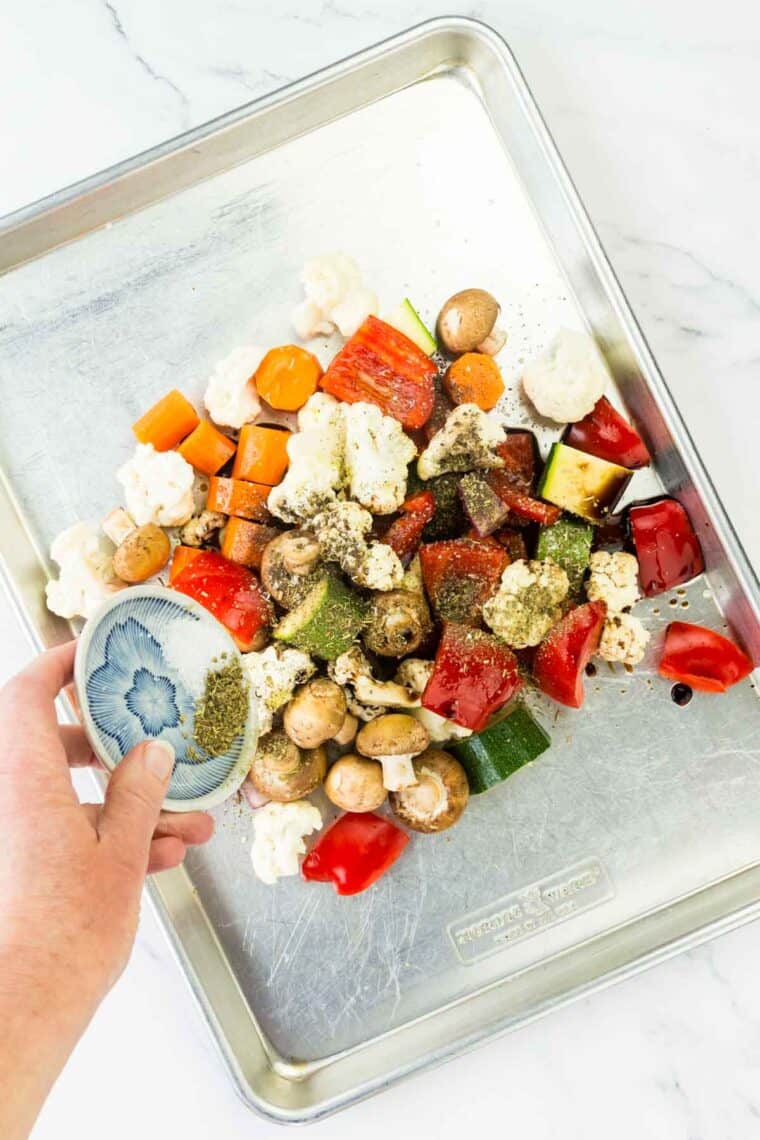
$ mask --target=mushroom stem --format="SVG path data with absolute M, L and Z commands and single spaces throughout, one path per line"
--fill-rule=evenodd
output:
M 414 753 L 401 755 L 378 757 L 383 768 L 383 786 L 390 791 L 396 791 L 414 785 L 418 782 L 413 765 Z
M 477 351 L 488 355 L 495 356 L 504 346 L 507 340 L 507 335 L 505 331 L 498 327 L 494 327 L 491 332 L 477 347 Z

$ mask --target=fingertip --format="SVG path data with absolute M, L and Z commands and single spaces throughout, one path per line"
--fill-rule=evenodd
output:
M 151 874 L 178 867 L 184 860 L 186 853 L 186 844 L 176 837 L 161 837 L 151 842 L 148 870 Z

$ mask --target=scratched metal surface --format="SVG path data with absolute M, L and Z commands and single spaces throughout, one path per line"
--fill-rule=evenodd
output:
M 510 338 L 502 359 L 511 390 L 503 410 L 513 425 L 528 418 L 513 385 L 523 360 L 543 347 L 560 323 L 582 326 L 585 320 L 504 148 L 466 75 L 457 73 L 429 79 L 0 278 L 0 464 L 9 475 L 33 531 L 43 544 L 76 518 L 100 519 L 119 499 L 113 471 L 131 450 L 130 423 L 166 387 L 177 386 L 198 397 L 214 362 L 239 343 L 275 344 L 291 338 L 287 314 L 298 295 L 297 274 L 305 257 L 338 247 L 355 255 L 388 309 L 408 294 L 430 321 L 443 297 L 467 284 L 484 285 L 502 299 Z M 677 708 L 651 668 L 665 623 L 675 614 L 719 626 L 721 619 L 705 579 L 682 592 L 646 605 L 640 611 L 655 634 L 646 664 L 632 675 L 604 666 L 590 683 L 587 708 L 579 714 L 535 704 L 555 743 L 546 756 L 488 795 L 474 799 L 456 830 L 442 836 L 415 839 L 397 868 L 365 896 L 338 900 L 329 888 L 289 880 L 272 889 L 254 880 L 250 865 L 251 816 L 237 802 L 222 808 L 214 842 L 188 858 L 189 871 L 247 998 L 277 1052 L 307 1060 L 353 1046 L 416 1016 L 756 861 L 760 852 L 760 744 L 755 693 L 747 683 L 718 699 L 696 697 L 686 709 Z M 455 953 L 447 928 L 506 896 L 590 859 L 600 861 L 611 886 L 593 907 L 466 966 Z M 477 183 L 444 159 L 449 138 L 462 134 L 480 159 Z M 631 489 L 642 498 L 660 485 L 642 474 Z

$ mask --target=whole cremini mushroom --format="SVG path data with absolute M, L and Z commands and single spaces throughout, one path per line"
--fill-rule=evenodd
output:
M 279 535 L 266 545 L 262 554 L 261 576 L 264 587 L 273 599 L 285 608 L 290 609 L 299 604 L 320 579 L 318 568 L 320 557 L 320 547 L 316 538 L 302 530 L 291 530 Z
M 364 725 L 356 737 L 356 750 L 364 756 L 380 761 L 383 771 L 383 784 L 391 792 L 416 784 L 417 779 L 412 760 L 429 746 L 429 737 L 425 728 L 412 716 L 405 714 L 385 714 Z
M 328 677 L 316 677 L 298 689 L 284 711 L 283 725 L 288 737 L 301 748 L 315 748 L 336 736 L 342 728 L 347 712 L 346 698 L 342 688 Z
M 440 832 L 452 826 L 461 817 L 469 798 L 469 787 L 464 769 L 456 759 L 446 752 L 431 748 L 413 761 L 416 784 L 391 792 L 389 799 L 394 814 L 411 829 L 425 833 Z
M 171 545 L 168 537 L 163 529 L 151 522 L 131 530 L 118 547 L 113 556 L 113 568 L 118 577 L 131 584 L 135 584 L 145 582 L 163 569 L 170 557 Z
M 309 794 L 323 781 L 326 771 L 326 754 L 323 746 L 302 752 L 283 731 L 274 731 L 263 737 L 259 742 L 248 778 L 261 794 L 276 802 L 288 802 L 300 799 Z
M 399 657 L 416 650 L 431 629 L 430 611 L 423 595 L 401 589 L 375 594 L 372 600 L 369 622 L 361 635 L 367 648 L 381 656 Z
M 450 354 L 457 355 L 475 350 L 494 355 L 505 343 L 506 335 L 495 326 L 501 308 L 495 298 L 483 289 L 466 289 L 455 294 L 446 301 L 439 314 L 437 322 L 437 336 L 439 341 Z
M 367 812 L 376 810 L 384 802 L 387 792 L 383 782 L 383 769 L 378 761 L 361 757 L 355 754 L 347 754 L 336 761 L 330 769 L 324 783 L 324 790 L 331 802 L 343 810 L 355 812 Z
M 352 743 L 357 733 L 359 723 L 358 718 L 347 711 L 342 725 L 338 732 L 332 738 L 333 743 L 341 747 L 345 747 Z

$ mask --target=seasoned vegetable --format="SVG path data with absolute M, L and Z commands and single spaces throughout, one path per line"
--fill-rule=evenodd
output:
M 537 645 L 560 617 L 569 586 L 567 574 L 561 567 L 550 561 L 515 561 L 504 570 L 497 592 L 485 602 L 482 611 L 484 622 L 512 648 L 521 649 Z
M 599 601 L 586 603 L 573 609 L 555 625 L 539 647 L 534 659 L 533 670 L 536 681 L 540 689 L 559 703 L 574 708 L 581 708 L 585 697 L 583 679 L 586 665 L 598 647 L 607 611 L 606 603 Z
M 236 517 L 230 517 L 225 528 L 221 545 L 221 553 L 231 561 L 257 569 L 261 568 L 264 551 L 271 542 L 279 536 L 279 531 L 275 528 Z
M 436 366 L 424 352 L 407 337 L 376 317 L 370 316 L 334 358 L 319 384 L 325 392 L 349 403 L 364 401 L 377 405 L 383 412 L 396 418 L 405 428 L 419 428 L 427 421 L 433 407 L 433 379 L 436 374 Z
M 284 729 L 291 740 L 301 748 L 315 748 L 333 738 L 342 729 L 347 709 L 345 696 L 341 687 L 327 677 L 316 677 L 297 690 L 284 712 Z
M 330 801 L 343 810 L 353 812 L 369 812 L 377 810 L 386 799 L 387 791 L 383 783 L 383 769 L 378 761 L 361 757 L 355 754 L 347 754 L 336 761 L 330 769 L 324 783 L 324 790 Z
M 528 556 L 527 548 L 524 536 L 520 531 L 509 527 L 504 527 L 498 531 L 492 536 L 500 545 L 504 546 L 509 556 L 511 561 L 526 560 Z
M 281 481 L 288 467 L 287 444 L 291 437 L 290 432 L 276 428 L 247 424 L 241 429 L 239 441 L 232 472 L 233 478 L 273 487 Z
M 497 468 L 503 467 L 503 462 L 496 453 L 495 448 L 505 440 L 505 431 L 474 403 L 457 405 L 449 415 L 443 427 L 434 435 L 417 461 L 417 474 L 420 479 L 426 481 L 445 473 Z
M 273 408 L 284 411 L 298 411 L 315 392 L 322 373 L 321 365 L 314 355 L 301 347 L 293 345 L 285 345 L 269 350 L 256 370 L 254 378 L 258 394 Z
M 431 491 L 421 491 L 406 499 L 401 508 L 402 513 L 391 525 L 380 540 L 392 548 L 404 565 L 408 563 L 418 550 L 425 528 L 434 516 L 435 510 L 435 499 Z
M 169 540 L 165 532 L 154 524 L 147 524 L 132 530 L 118 547 L 113 556 L 113 568 L 118 577 L 131 584 L 144 582 L 162 570 L 168 561 L 171 549 Z
M 639 565 L 639 579 L 644 596 L 653 596 L 688 581 L 704 571 L 704 561 L 701 546 L 683 506 L 677 500 L 666 498 L 650 503 L 630 507 L 628 514 L 630 532 Z
M 333 576 L 326 575 L 309 593 L 304 600 L 287 614 L 273 632 L 275 638 L 289 643 L 317 657 L 328 660 L 334 660 L 349 648 L 367 619 L 367 603 L 358 595 Z
M 457 759 L 442 750 L 430 748 L 412 762 L 417 783 L 390 793 L 389 800 L 392 811 L 407 826 L 413 830 L 424 833 L 436 833 L 447 829 L 457 822 L 466 807 L 469 797 L 468 781 L 464 769 Z
M 544 525 L 551 525 L 559 519 L 561 512 L 558 506 L 543 502 L 523 492 L 513 481 L 510 475 L 503 471 L 495 470 L 488 472 L 485 477 L 489 486 L 501 500 L 515 519 L 523 523 L 534 522 Z
M 400 712 L 380 716 L 368 722 L 359 730 L 356 740 L 357 751 L 363 755 L 379 761 L 382 765 L 384 786 L 392 792 L 416 783 L 417 777 L 412 763 L 413 759 L 428 747 L 429 739 L 427 731 L 414 717 Z
M 503 472 L 518 489 L 530 494 L 534 481 L 536 471 L 540 458 L 537 440 L 532 432 L 525 430 L 508 430 L 505 440 L 496 447 L 496 452 L 504 462 Z
M 199 548 L 183 545 L 175 547 L 172 557 L 169 576 L 169 584 L 173 586 L 177 578 L 188 565 L 202 555 L 203 551 Z
M 455 294 L 444 303 L 437 320 L 437 336 L 447 351 L 455 355 L 477 351 L 495 354 L 507 338 L 495 328 L 500 309 L 499 304 L 491 294 L 481 289 L 466 289 Z
M 565 435 L 564 442 L 570 446 L 626 468 L 634 469 L 646 466 L 651 462 L 649 452 L 635 429 L 619 414 L 606 397 L 601 397 L 589 414 L 581 420 L 571 425 Z
M 180 534 L 180 541 L 184 546 L 200 547 L 211 541 L 220 529 L 224 528 L 228 518 L 220 512 L 203 510 L 200 515 L 194 516 L 182 527 Z
M 515 695 L 521 684 L 516 657 L 510 648 L 500 639 L 476 629 L 450 622 L 445 624 L 436 655 L 433 672 L 422 696 L 422 707 L 467 728 L 478 731 L 484 728 L 491 716 Z
M 728 688 L 749 676 L 754 667 L 752 660 L 734 642 L 712 630 L 691 623 L 673 622 L 668 625 L 663 652 L 658 668 L 660 675 L 674 681 L 688 685 L 693 689 L 708 692 L 725 692 Z
M 208 509 L 222 513 L 260 522 L 268 522 L 270 517 L 266 501 L 271 490 L 269 486 L 247 482 L 237 479 L 215 476 L 210 479 L 207 503 Z
M 245 653 L 263 647 L 273 618 L 272 606 L 262 592 L 257 579 L 251 570 L 233 563 L 214 551 L 200 551 L 171 582 L 173 588 L 193 598 L 207 609 L 226 627 L 241 651 Z
M 290 802 L 298 800 L 314 791 L 322 781 L 326 773 L 326 754 L 324 748 L 318 747 L 303 751 L 282 731 L 273 731 L 260 739 L 249 775 L 250 781 L 259 792 L 275 802 Z
M 439 618 L 476 625 L 480 623 L 482 606 L 498 587 L 502 573 L 510 561 L 504 549 L 495 544 L 464 538 L 423 545 L 419 552 L 425 589 L 434 611 Z
M 550 747 L 550 738 L 543 728 L 538 724 L 523 703 L 517 702 L 511 709 L 493 723 L 481 731 L 450 745 L 451 749 L 461 762 L 466 772 L 471 793 L 479 794 L 503 781 L 524 765 L 534 760 Z
M 324 571 L 320 563 L 320 547 L 313 535 L 301 530 L 291 530 L 278 535 L 270 541 L 263 551 L 261 569 L 262 580 L 265 588 L 274 600 L 288 610 L 301 602 L 315 585 L 322 579 Z
M 593 524 L 599 524 L 612 512 L 634 474 L 628 469 L 559 443 L 552 446 L 537 492 L 551 502 Z
M 445 388 L 455 405 L 475 404 L 484 411 L 489 411 L 494 408 L 504 391 L 504 384 L 500 369 L 493 357 L 477 352 L 468 352 L 458 358 L 447 369 L 444 381 Z
M 132 431 L 141 444 L 152 444 L 157 451 L 167 451 L 175 447 L 196 428 L 201 420 L 193 405 L 175 388 L 169 392 L 134 423 Z
M 374 595 L 371 604 L 368 623 L 361 636 L 368 649 L 380 656 L 389 657 L 400 657 L 415 651 L 432 629 L 430 615 L 424 596 L 401 589 Z
M 191 434 L 185 439 L 178 449 L 183 458 L 197 470 L 209 476 L 214 475 L 232 458 L 236 449 L 234 442 L 207 421 L 201 421 Z
M 577 598 L 580 594 L 584 575 L 588 566 L 594 533 L 592 525 L 579 519 L 563 516 L 560 520 L 551 526 L 540 527 L 536 548 L 536 558 L 540 560 L 550 559 L 566 571 L 569 582 L 569 597 Z
M 400 856 L 409 841 L 409 837 L 388 820 L 372 813 L 357 813 L 349 812 L 339 818 L 320 838 L 302 864 L 302 874 L 306 880 L 332 883 L 339 895 L 353 895 L 365 890 L 378 880 Z
M 509 515 L 510 510 L 499 496 L 493 491 L 484 476 L 471 471 L 462 477 L 459 484 L 459 492 L 464 509 L 477 535 L 483 537 L 490 535 L 504 524 Z
M 424 352 L 428 355 L 432 355 L 437 349 L 436 341 L 422 321 L 418 313 L 406 297 L 397 308 L 387 318 L 387 323 L 398 330 L 406 336 Z

